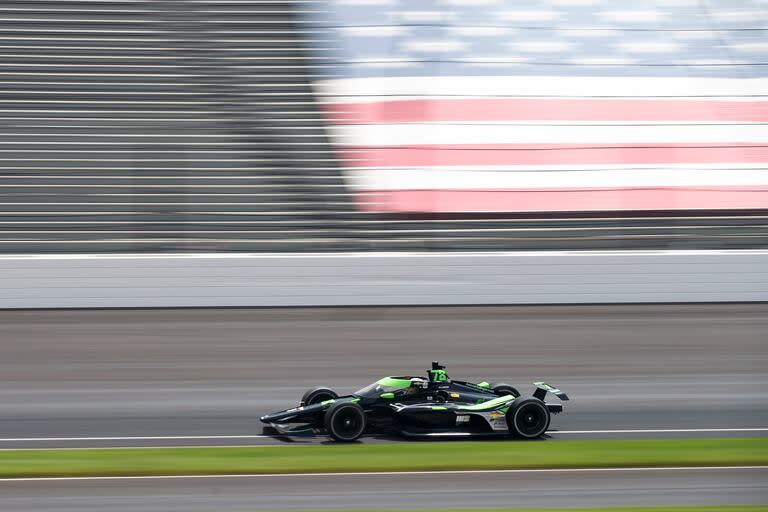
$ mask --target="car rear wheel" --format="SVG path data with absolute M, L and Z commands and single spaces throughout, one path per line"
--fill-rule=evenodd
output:
M 365 430 L 366 424 L 366 418 L 363 410 L 357 403 L 349 402 L 337 402 L 330 407 L 326 412 L 324 422 L 327 431 L 334 440 L 344 442 L 350 442 L 359 438 Z
M 311 405 L 325 401 L 338 398 L 338 394 L 330 388 L 320 386 L 312 388 L 305 392 L 301 399 L 300 406 L 306 406 Z
M 529 439 L 537 438 L 543 435 L 548 429 L 550 422 L 550 414 L 544 402 L 536 398 L 530 397 L 531 398 L 516 399 L 507 411 L 506 416 L 507 425 L 511 433 L 518 437 Z
M 495 383 L 490 387 L 497 395 L 502 396 L 511 395 L 516 398 L 522 395 L 520 393 L 517 389 L 510 385 L 505 383 Z

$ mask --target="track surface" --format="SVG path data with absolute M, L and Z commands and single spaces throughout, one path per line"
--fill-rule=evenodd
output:
M 768 304 L 696 305 L 307 309 L 20 311 L 0 311 L 0 447 L 256 444 L 285 443 L 271 438 L 63 440 L 59 438 L 260 435 L 260 414 L 292 406 L 306 388 L 324 383 L 346 394 L 382 376 L 394 373 L 422 374 L 433 359 L 446 363 L 452 376 L 469 380 L 506 381 L 526 391 L 533 380 L 546 380 L 564 389 L 574 398 L 553 422 L 553 428 L 566 431 L 768 427 L 767 363 Z M 553 434 L 553 438 L 754 435 L 766 432 L 734 432 Z M 33 439 L 55 437 L 47 442 Z
M 296 510 L 357 508 L 361 509 L 479 507 L 529 506 L 578 507 L 626 505 L 725 504 L 760 504 L 768 501 L 768 469 L 685 469 L 678 470 L 578 472 L 580 471 L 446 474 L 308 476 L 277 476 L 230 478 L 196 478 L 129 480 L 93 480 L 0 482 L 0 509 L 6 512 L 22 511 L 27 512 L 118 512 L 139 510 L 199 512 L 292 509 Z

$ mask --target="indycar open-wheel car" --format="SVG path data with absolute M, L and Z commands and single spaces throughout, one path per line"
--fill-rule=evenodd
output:
M 444 366 L 434 362 L 426 378 L 418 376 L 399 376 L 382 378 L 350 395 L 340 396 L 333 390 L 325 387 L 315 387 L 306 392 L 297 407 L 262 416 L 261 421 L 268 424 L 267 431 L 280 435 L 304 435 L 327 434 L 336 441 L 351 442 L 365 434 L 394 433 L 410 437 L 429 436 L 456 436 L 511 435 L 525 440 L 542 437 L 550 426 L 551 415 L 564 411 L 562 402 L 569 399 L 565 393 L 543 382 L 534 383 L 535 389 L 530 396 L 521 395 L 515 388 L 507 384 L 473 383 L 449 379 Z M 557 397 L 561 402 L 545 401 L 548 394 Z

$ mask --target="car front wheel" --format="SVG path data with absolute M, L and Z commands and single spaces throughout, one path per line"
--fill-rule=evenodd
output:
M 347 442 L 354 441 L 360 437 L 364 431 L 366 426 L 366 420 L 364 411 L 357 403 L 349 402 L 336 402 L 325 413 L 324 423 L 329 435 L 336 441 Z

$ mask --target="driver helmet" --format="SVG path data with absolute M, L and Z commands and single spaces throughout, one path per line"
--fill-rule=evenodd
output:
M 424 389 L 428 387 L 428 382 L 426 379 L 419 377 L 415 377 L 410 379 L 410 389 L 414 390 L 417 389 Z

